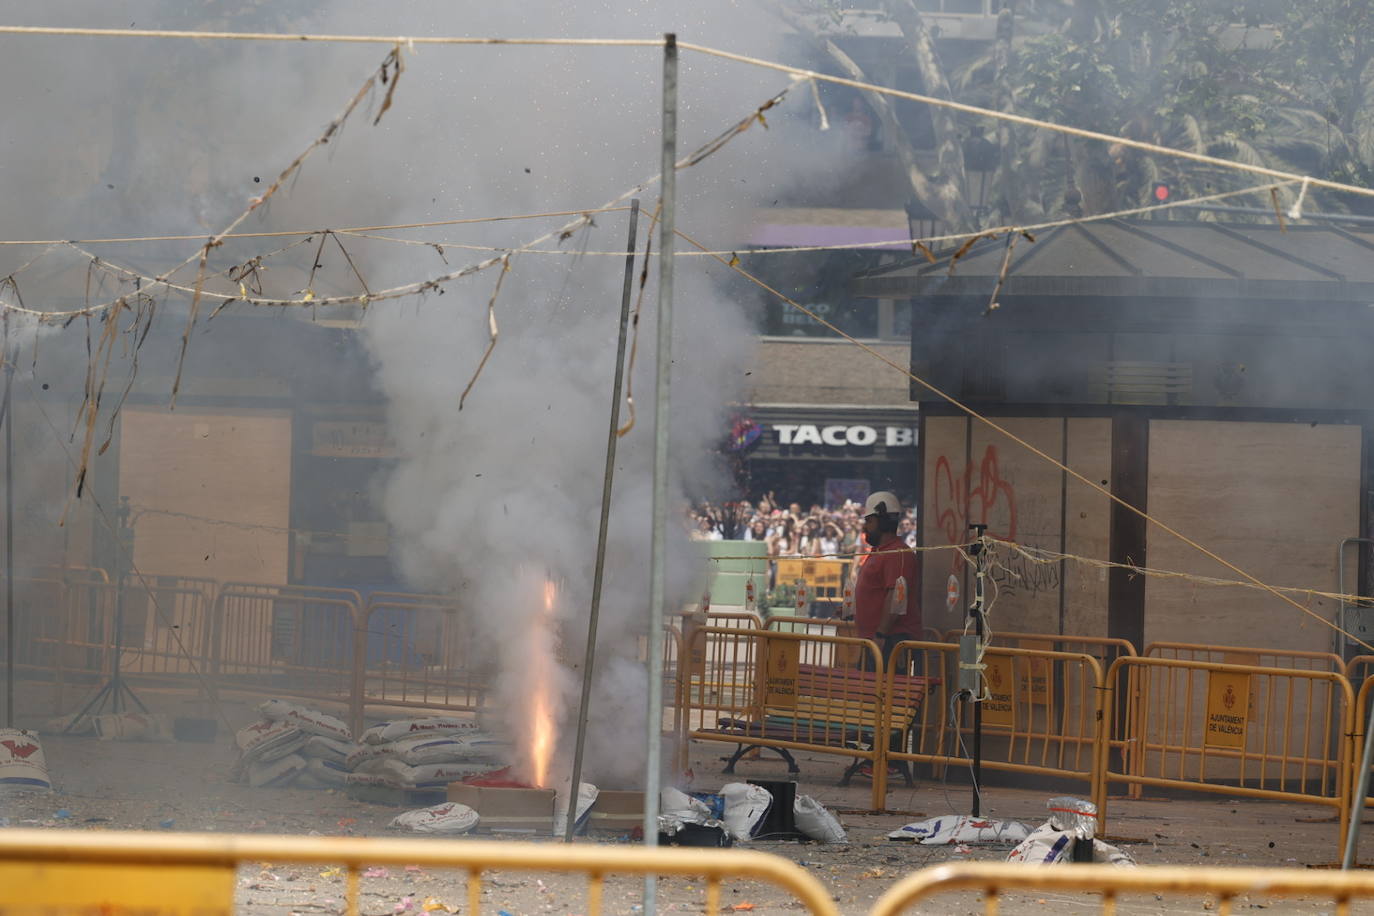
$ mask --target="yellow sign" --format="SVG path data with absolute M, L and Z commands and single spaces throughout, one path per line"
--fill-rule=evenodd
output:
M 985 665 L 984 675 L 986 682 L 987 698 L 982 701 L 982 722 L 984 726 L 1014 728 L 1015 708 L 1013 693 L 1016 682 L 1014 674 L 1013 658 L 1006 656 L 996 656 L 986 655 L 983 660 Z
M 1032 704 L 1049 705 L 1050 699 L 1051 659 L 1036 657 L 1020 657 L 1020 677 L 1018 682 L 1020 695 Z M 1052 651 L 1054 647 L 1052 641 L 1021 639 L 1017 642 L 1020 648 L 1039 651 Z
M 224 865 L 151 865 L 0 861 L 0 914 L 6 916 L 51 916 L 58 913 L 108 914 L 114 916 L 228 916 L 234 912 L 234 868 Z
M 1211 671 L 1208 677 L 1208 697 L 1204 746 L 1224 748 L 1244 748 L 1251 701 L 1249 674 Z
M 800 642 L 791 640 L 774 640 L 765 641 L 764 670 L 763 675 L 764 695 L 763 702 L 765 706 L 774 707 L 793 708 L 797 707 L 798 669 L 800 654 Z

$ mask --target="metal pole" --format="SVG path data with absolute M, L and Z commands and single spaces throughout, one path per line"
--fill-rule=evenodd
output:
M 1374 544 L 1374 539 L 1357 537 L 1343 538 L 1338 546 L 1338 610 L 1336 622 L 1341 629 L 1350 631 L 1346 615 L 1347 605 L 1345 598 L 1346 593 L 1345 578 L 1345 566 L 1344 559 L 1346 547 L 1352 543 L 1367 544 Z M 1335 653 L 1346 659 L 1346 651 L 1349 645 L 1348 637 L 1338 631 L 1334 634 L 1335 646 Z M 1354 593 L 1358 593 L 1358 585 Z
M 1362 820 L 1369 786 L 1371 766 L 1374 762 L 1374 737 L 1374 703 L 1370 703 L 1370 718 L 1365 729 L 1362 759 L 1357 790 L 1352 799 L 1352 805 L 1342 865 L 1343 871 L 1353 868 L 1357 852 L 1358 835 Z
M 5 489 L 6 547 L 5 556 L 6 604 L 6 728 L 14 728 L 15 656 L 14 582 L 13 548 L 14 542 L 13 507 L 13 448 L 12 385 L 15 361 L 9 347 L 9 314 L 4 315 L 4 336 L 5 386 L 2 422 L 5 428 Z
M 983 642 L 985 634 L 984 603 L 984 563 L 985 553 L 982 537 L 987 526 L 983 524 L 970 524 L 970 529 L 974 531 L 977 539 L 970 549 L 976 561 L 975 586 L 975 598 L 971 611 L 975 619 L 975 631 L 980 660 L 984 649 Z M 980 686 L 979 695 L 974 698 L 973 727 L 972 776 L 973 781 L 972 816 L 977 817 L 981 815 L 981 764 L 982 712 L 981 687 L 984 669 L 980 667 L 978 673 Z
M 648 681 L 647 752 L 643 824 L 644 844 L 649 847 L 657 846 L 662 732 L 662 630 L 664 611 L 666 534 L 668 503 L 669 417 L 668 413 L 671 365 L 677 125 L 677 49 L 675 33 L 664 34 L 660 229 L 657 334 L 655 429 L 653 479 L 650 602 L 648 628 Z M 644 916 L 656 916 L 656 875 L 645 876 Z
M 619 413 L 633 279 L 639 208 L 639 199 L 632 199 L 630 212 L 618 340 L 603 484 L 600 522 L 583 670 L 581 692 L 569 802 L 564 835 L 565 842 L 572 842 L 575 827 L 576 807 L 581 781 L 603 580 L 605 553 L 619 423 Z

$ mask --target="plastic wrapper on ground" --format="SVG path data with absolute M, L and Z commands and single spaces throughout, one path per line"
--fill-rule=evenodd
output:
M 389 826 L 394 829 L 404 829 L 419 833 L 442 835 L 451 835 L 467 833 L 479 823 L 479 815 L 471 807 L 454 802 L 446 802 L 437 805 L 405 812 L 394 818 Z
M 925 845 L 946 845 L 953 844 L 1013 846 L 1022 842 L 1031 834 L 1030 828 L 1018 822 L 959 815 L 947 815 L 908 824 L 888 834 L 888 839 L 913 841 Z

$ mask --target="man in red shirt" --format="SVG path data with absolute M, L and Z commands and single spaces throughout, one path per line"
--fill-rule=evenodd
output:
M 857 576 L 854 595 L 856 628 L 858 637 L 878 642 L 887 661 L 895 645 L 904 640 L 918 639 L 923 632 L 919 602 L 920 586 L 920 568 L 916 555 L 897 535 L 901 514 L 901 507 L 895 495 L 887 491 L 878 491 L 869 496 L 864 506 L 863 535 L 873 552 L 864 557 Z

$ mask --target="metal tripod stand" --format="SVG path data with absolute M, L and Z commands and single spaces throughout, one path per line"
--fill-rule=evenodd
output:
M 130 513 L 127 497 L 121 497 L 120 505 L 116 512 L 117 527 L 115 601 L 112 668 L 110 677 L 87 703 L 67 724 L 61 734 L 69 734 L 87 717 L 103 713 L 107 707 L 116 716 L 125 710 L 127 699 L 142 712 L 147 713 L 147 708 L 124 679 L 121 666 L 123 647 L 125 596 L 128 574 L 132 561 L 135 532 L 129 523 Z

